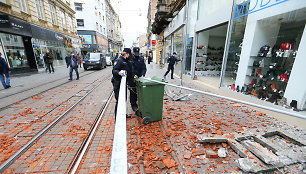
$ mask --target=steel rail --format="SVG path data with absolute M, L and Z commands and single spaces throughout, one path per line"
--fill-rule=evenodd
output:
M 126 133 L 127 135 L 126 128 L 126 76 L 123 76 L 121 80 L 120 86 L 120 90 L 119 94 L 117 111 L 114 135 L 113 145 L 111 161 L 110 174 L 127 174 L 128 170 L 127 165 L 127 144 L 126 137 L 127 139 Z
M 248 102 L 237 99 L 232 98 L 219 95 L 208 92 L 203 91 L 186 87 L 167 83 L 154 80 L 147 78 L 143 78 L 145 79 L 149 81 L 150 81 L 174 87 L 179 88 L 186 90 L 203 94 L 210 96 L 211 96 L 228 100 L 239 103 L 255 107 L 271 111 L 275 112 L 292 116 L 303 119 L 306 119 L 306 115 L 299 114 L 297 113 L 289 112 L 287 111 L 274 108 L 261 105 Z
M 88 135 L 79 149 L 79 150 L 76 155 L 76 157 L 73 161 L 71 167 L 69 167 L 68 173 L 73 174 L 75 174 L 81 163 L 81 161 L 87 150 L 95 134 L 97 129 L 100 124 L 106 110 L 107 109 L 110 102 L 112 98 L 114 93 L 112 92 L 109 97 L 106 103 L 102 108 L 98 115 L 97 119 L 95 119 L 94 123 L 91 128 Z
M 53 127 L 65 116 L 82 101 L 100 85 L 104 82 L 102 80 L 98 85 L 91 89 L 90 91 L 80 98 L 77 102 L 72 105 L 63 113 L 52 122 L 44 128 L 38 133 L 25 145 L 18 151 L 12 156 L 3 163 L 0 167 L 0 173 L 2 172 L 12 163 L 21 155 L 28 149 L 43 135 Z

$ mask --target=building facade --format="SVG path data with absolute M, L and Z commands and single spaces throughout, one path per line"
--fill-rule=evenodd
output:
M 82 38 L 82 54 L 85 55 L 89 52 L 101 52 L 104 54 L 108 53 L 107 24 L 107 15 L 106 17 L 107 4 L 105 0 L 75 0 L 74 3 L 76 14 L 77 31 L 79 36 Z
M 225 0 L 199 0 L 179 1 L 172 3 L 174 9 L 169 12 L 155 16 L 155 30 L 153 25 L 151 32 L 157 34 L 163 34 L 164 40 L 163 52 L 167 55 L 176 52 L 181 60 L 182 65 L 177 66 L 176 74 L 184 73 L 194 79 L 206 81 L 216 87 L 222 87 L 252 95 L 276 103 L 275 96 L 288 105 L 291 103 L 297 103 L 298 109 L 306 109 L 306 81 L 301 80 L 303 75 L 306 71 L 304 67 L 306 63 L 303 57 L 305 51 L 306 37 L 305 27 L 306 21 L 306 1 L 292 0 L 235 0 L 231 1 Z M 170 5 L 165 2 L 159 0 L 157 7 L 166 5 Z M 263 90 L 269 95 L 265 97 L 260 95 Z M 167 25 L 166 21 L 171 21 Z M 178 4 L 182 5 L 181 9 Z
M 57 65 L 64 65 L 64 58 L 68 52 L 79 49 L 79 40 L 76 34 L 75 21 L 75 13 L 73 9 L 73 3 L 69 1 L 63 0 L 46 1 L 40 0 L 22 0 L 18 1 L 6 0 L 0 0 L 0 49 L 12 70 L 14 72 L 37 71 L 38 68 L 44 68 L 44 63 L 43 56 L 48 49 L 53 55 L 55 59 L 54 64 Z
M 107 27 L 108 43 L 108 47 L 110 54 L 113 54 L 122 50 L 123 48 L 123 41 L 121 31 L 121 24 L 119 16 L 116 12 L 111 3 L 109 0 L 106 0 L 106 17 Z

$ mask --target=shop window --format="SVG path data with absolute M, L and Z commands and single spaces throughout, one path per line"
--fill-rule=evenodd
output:
M 41 0 L 37 0 L 35 1 L 36 3 L 36 7 L 38 15 L 39 20 L 40 19 L 44 19 L 44 9 L 43 2 Z
M 173 52 L 176 52 L 177 54 L 177 58 L 180 60 L 184 59 L 183 58 L 184 48 L 184 36 L 183 38 L 184 33 L 184 29 L 182 28 L 181 28 L 173 34 Z M 175 70 L 177 74 L 180 74 L 182 69 L 182 61 L 179 61 L 176 66 Z
M 223 60 L 224 48 L 226 39 L 227 29 L 228 24 L 223 24 L 223 25 L 206 30 L 198 33 L 198 41 L 195 64 L 196 62 L 195 69 L 195 75 L 199 77 L 204 76 L 208 77 L 207 76 L 211 77 L 220 76 Z M 218 80 L 220 79 L 215 79 Z
M 19 0 L 19 3 L 20 11 L 27 13 L 26 3 L 25 0 Z
M 306 20 L 305 12 L 301 10 L 299 11 L 295 11 L 257 21 L 257 27 L 255 33 L 257 37 L 252 45 L 251 56 L 249 60 L 248 69 L 245 82 L 245 88 L 254 90 L 251 94 L 259 98 L 267 100 L 273 103 L 280 99 L 286 89 L 297 53 L 299 49 L 299 45 L 304 31 Z M 277 94 L 280 98 L 271 97 Z
M 233 90 L 234 88 L 235 90 L 235 83 L 237 75 L 238 67 L 240 60 L 240 56 L 243 44 L 243 40 L 245 31 L 247 18 L 249 16 L 243 16 L 245 17 L 238 18 L 234 20 L 232 26 L 231 39 L 228 46 L 228 50 L 225 68 L 224 71 L 224 75 L 222 78 L 222 82 L 221 86 L 227 86 L 225 87 L 231 86 Z
M 14 35 L 10 34 L 0 33 L 0 39 L 4 40 L 3 41 L 4 50 L 6 53 L 7 59 L 10 67 L 14 68 L 21 67 L 29 67 L 28 62 L 22 38 L 21 36 Z
M 57 24 L 56 13 L 55 6 L 52 4 L 50 4 L 50 11 L 51 19 L 51 23 L 55 25 Z

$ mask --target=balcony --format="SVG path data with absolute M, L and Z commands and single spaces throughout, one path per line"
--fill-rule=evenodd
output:
M 153 34 L 160 34 L 167 26 L 170 22 L 173 16 L 172 15 L 170 12 L 170 7 L 165 1 L 159 0 L 156 7 L 157 7 L 157 13 L 155 15 L 154 23 L 152 24 L 152 28 L 151 30 Z

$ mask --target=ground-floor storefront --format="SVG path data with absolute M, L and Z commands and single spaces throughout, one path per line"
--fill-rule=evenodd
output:
M 7 62 L 13 73 L 18 72 L 24 72 L 33 71 L 37 70 L 36 62 L 33 54 L 31 40 L 32 35 L 30 27 L 30 24 L 26 22 L 10 16 L 8 15 L 1 14 L 0 38 L 0 51 Z
M 251 95 L 270 102 L 299 109 L 306 109 L 306 81 L 303 81 L 302 74 L 306 73 L 304 56 L 306 53 L 306 37 L 305 33 L 306 15 L 306 3 L 295 0 L 291 1 L 284 1 L 274 4 L 272 1 L 262 5 L 252 4 L 256 1 L 235 1 L 234 6 L 236 11 L 232 11 L 232 17 L 226 20 L 213 19 L 213 12 L 210 16 L 198 17 L 205 23 L 206 18 L 207 24 L 200 24 L 205 27 L 199 28 L 196 23 L 196 28 L 194 37 L 186 36 L 184 29 L 193 27 L 186 26 L 172 30 L 171 34 L 166 34 L 164 41 L 164 56 L 163 63 L 174 52 L 178 53 L 178 57 L 182 59 L 183 65 L 177 64 L 175 73 L 179 75 L 182 68 L 184 74 L 190 74 L 193 79 L 200 79 L 212 84 L 216 87 L 221 87 Z M 255 8 L 248 11 L 238 10 L 249 8 L 250 4 Z M 171 26 L 180 25 L 172 22 Z M 192 54 L 191 61 L 188 57 Z M 249 11 L 255 11 L 248 14 Z M 263 6 L 267 6 L 268 10 Z

